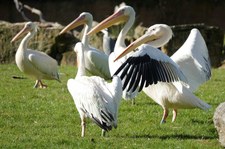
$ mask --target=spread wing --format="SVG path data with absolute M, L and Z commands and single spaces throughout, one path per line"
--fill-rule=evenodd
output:
M 179 65 L 182 71 L 187 78 L 189 86 L 191 91 L 195 91 L 201 84 L 210 79 L 211 75 L 211 68 L 210 59 L 208 54 L 208 50 L 205 42 L 201 34 L 198 29 L 192 29 L 190 34 L 185 43 L 181 46 L 179 50 L 171 56 L 171 59 Z
M 173 62 L 170 58 L 159 50 L 150 46 L 151 45 L 144 44 L 138 48 L 138 51 L 134 52 L 119 68 L 115 73 L 115 75 L 119 75 L 124 82 L 123 83 L 123 89 L 127 88 L 128 85 L 128 87 L 127 91 L 133 90 L 131 91 L 134 92 L 138 87 L 140 92 L 144 86 L 145 87 L 146 87 L 152 84 L 156 84 L 158 82 L 168 82 L 181 81 L 185 83 L 187 82 L 185 77 L 184 75 L 177 64 Z

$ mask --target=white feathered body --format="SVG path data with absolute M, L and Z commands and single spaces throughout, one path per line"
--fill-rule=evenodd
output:
M 156 102 L 166 109 L 171 108 L 175 109 L 186 108 L 199 108 L 205 110 L 211 107 L 209 105 L 198 98 L 192 93 L 194 91 L 203 83 L 209 79 L 211 75 L 210 62 L 206 45 L 204 40 L 200 33 L 197 29 L 193 29 L 190 34 L 186 41 L 180 49 L 170 57 L 174 62 L 179 65 L 179 67 L 187 79 L 189 87 L 180 82 L 174 82 L 168 83 L 160 82 L 156 84 L 151 85 L 148 87 L 142 90 Z
M 58 68 L 57 61 L 49 56 L 45 53 L 40 51 L 32 50 L 27 48 L 28 43 L 32 37 L 36 34 L 37 30 L 37 26 L 35 23 L 29 22 L 27 24 L 26 22 L 24 29 L 29 29 L 29 31 L 25 37 L 22 40 L 16 53 L 15 60 L 18 67 L 21 71 L 37 80 L 46 79 L 50 80 L 54 79 L 59 81 Z M 21 35 L 23 30 L 21 30 L 21 32 L 17 34 L 14 38 L 14 39 Z
M 164 82 L 159 82 L 156 84 L 151 85 L 148 87 L 143 89 L 144 93 L 153 99 L 154 101 L 160 105 L 165 109 L 173 108 L 174 109 L 184 109 L 199 108 L 205 110 L 211 107 L 209 105 L 198 98 L 186 87 L 179 82 L 168 83 Z
M 68 90 L 73 98 L 75 104 L 78 111 L 80 115 L 81 120 L 84 121 L 85 117 L 88 117 L 94 121 L 98 126 L 107 131 L 112 129 L 112 127 L 117 127 L 117 120 L 119 104 L 122 97 L 122 84 L 121 80 L 118 76 L 114 76 L 111 83 L 109 83 L 102 78 L 97 76 L 86 76 L 85 65 L 85 56 L 84 51 L 85 53 L 84 45 L 80 42 L 76 44 L 74 49 L 77 53 L 78 69 L 75 79 L 69 79 L 67 83 Z
M 99 76 L 100 76 L 106 79 L 110 79 L 110 73 L 108 63 L 108 56 L 104 53 L 103 52 L 92 47 L 87 46 L 85 49 L 84 53 L 85 57 L 85 67 L 88 72 L 94 75 Z
M 22 49 L 20 46 L 16 53 L 15 60 L 17 65 L 20 70 L 21 71 L 35 79 L 39 80 L 43 79 L 52 80 L 52 79 L 59 80 L 58 70 L 58 66 L 56 60 L 55 60 L 43 52 L 33 50 L 29 49 Z
M 68 89 L 73 98 L 74 102 L 79 113 L 82 118 L 84 116 L 93 119 L 97 119 L 103 124 L 104 122 L 108 126 L 112 126 L 117 127 L 117 120 L 119 104 L 121 99 L 122 93 L 122 84 L 120 78 L 116 76 L 113 79 L 111 83 L 108 83 L 103 79 L 99 77 L 95 76 L 88 77 L 86 76 L 79 76 L 81 77 L 77 77 L 74 79 L 69 79 L 67 83 Z M 102 116 L 102 110 L 106 113 L 110 113 L 113 117 L 113 121 L 112 121 L 108 119 L 104 119 Z

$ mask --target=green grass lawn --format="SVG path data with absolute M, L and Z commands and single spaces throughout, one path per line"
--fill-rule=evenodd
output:
M 48 85 L 48 89 L 33 89 L 35 81 L 29 78 L 25 79 L 13 79 L 12 76 L 20 76 L 27 77 L 17 69 L 16 64 L 5 64 L 0 66 L 1 79 L 0 88 L 0 148 L 105 148 L 126 148 L 128 149 L 135 148 L 220 148 L 218 136 L 213 124 L 213 116 L 215 109 L 220 103 L 225 101 L 225 70 L 215 69 L 213 71 L 211 80 L 200 87 L 196 94 L 201 99 L 212 105 L 212 108 L 208 111 L 203 111 L 198 109 L 186 110 L 179 110 L 177 119 L 175 123 L 171 123 L 172 111 L 168 118 L 167 123 L 160 125 L 160 121 L 162 116 L 163 111 L 161 107 L 155 103 L 142 92 L 136 99 L 136 105 L 131 105 L 131 101 L 122 101 L 119 112 L 118 128 L 109 132 L 105 138 L 101 137 L 101 129 L 89 120 L 87 126 L 87 130 L 85 138 L 80 137 L 81 133 L 80 120 L 79 116 L 72 99 L 67 89 L 66 83 L 69 78 L 74 78 L 76 72 L 76 68 L 71 66 L 66 66 L 60 67 L 62 84 L 56 81 L 43 81 Z

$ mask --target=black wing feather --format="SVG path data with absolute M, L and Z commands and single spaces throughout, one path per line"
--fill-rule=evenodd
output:
M 138 66 L 137 73 L 137 77 L 135 81 L 134 79 L 135 82 L 132 89 L 132 92 L 134 92 L 137 88 L 140 83 L 139 79 L 140 81 L 141 79 L 141 72 L 142 64 L 141 64 L 139 65 Z M 139 90 L 140 90 L 140 89 L 139 88 Z
M 121 71 L 121 75 L 118 76 L 123 80 L 123 91 L 128 85 L 128 90 L 129 92 L 132 88 L 132 92 L 139 88 L 138 92 L 142 90 L 144 86 L 146 87 L 153 84 L 157 84 L 159 82 L 169 82 L 178 81 L 179 79 L 179 74 L 177 74 L 178 70 L 174 65 L 168 62 L 159 61 L 152 58 L 147 54 L 144 54 L 146 55 L 135 57 L 129 57 L 118 69 L 114 75 L 118 75 Z
M 125 89 L 130 80 L 133 73 L 134 68 L 135 70 L 136 65 L 131 65 L 131 67 L 128 73 L 127 72 L 127 76 L 123 84 L 123 91 Z

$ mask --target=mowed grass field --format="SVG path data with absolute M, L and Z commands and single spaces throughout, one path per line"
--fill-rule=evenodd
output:
M 203 111 L 199 109 L 183 110 L 178 110 L 178 116 L 175 123 L 171 123 L 172 110 L 166 123 L 161 125 L 160 122 L 163 112 L 162 108 L 141 92 L 136 99 L 136 104 L 132 106 L 131 101 L 126 101 L 122 100 L 119 112 L 118 128 L 109 132 L 106 137 L 101 137 L 101 129 L 90 120 L 87 121 L 87 130 L 85 138 L 81 138 L 80 118 L 73 101 L 67 89 L 66 83 L 69 78 L 74 78 L 76 73 L 76 67 L 68 66 L 64 66 L 60 67 L 61 79 L 61 83 L 54 81 L 43 81 L 48 85 L 48 89 L 33 89 L 35 81 L 29 78 L 19 71 L 15 64 L 4 64 L 0 66 L 1 79 L 0 88 L 0 148 L 105 148 L 128 148 L 126 149 L 136 148 L 221 148 L 218 139 L 217 133 L 213 123 L 213 116 L 215 109 L 220 103 L 225 101 L 225 70 L 219 69 L 213 69 L 211 80 L 202 85 L 195 94 L 201 99 L 213 106 L 209 111 Z M 26 77 L 26 79 L 13 79 L 12 76 L 19 76 Z

